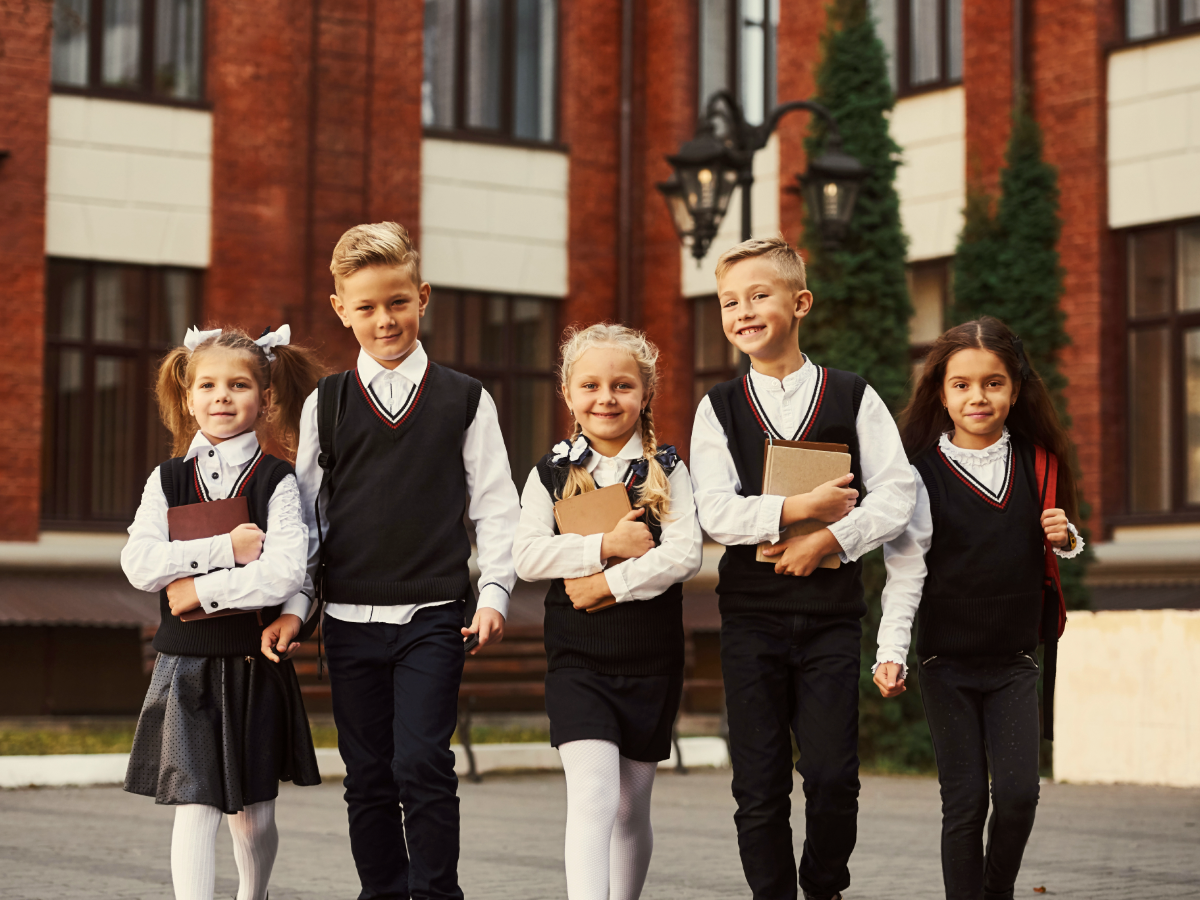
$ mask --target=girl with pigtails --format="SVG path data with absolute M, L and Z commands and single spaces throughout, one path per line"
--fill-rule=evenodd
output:
M 188 331 L 183 344 L 163 358 L 156 381 L 160 415 L 173 436 L 174 457 L 159 465 L 148 479 L 121 558 L 123 570 L 136 589 L 159 592 L 161 622 L 153 643 L 158 653 L 148 694 L 139 717 L 124 788 L 176 807 L 171 850 L 172 879 L 177 900 L 212 900 L 215 883 L 215 839 L 222 817 L 228 814 L 240 884 L 237 900 L 264 900 L 278 844 L 273 808 L 281 779 L 305 786 L 320 783 L 310 732 L 290 654 L 310 610 L 311 584 L 306 573 L 307 537 L 296 478 L 290 462 L 264 453 L 260 439 L 290 455 L 295 451 L 301 407 L 323 370 L 309 350 L 290 346 L 287 325 L 256 340 L 239 330 Z M 245 496 L 250 520 L 226 534 L 192 540 L 170 540 L 169 508 Z M 204 610 L 204 618 L 180 619 L 193 610 Z
M 651 857 L 650 797 L 657 763 L 670 755 L 672 730 L 681 697 L 683 668 L 682 585 L 700 570 L 702 542 L 688 472 L 672 446 L 658 444 L 651 407 L 657 384 L 657 349 L 642 334 L 618 325 L 599 324 L 568 332 L 561 348 L 561 392 L 574 421 L 570 438 L 557 444 L 532 470 L 522 493 L 522 516 L 513 547 L 518 577 L 528 581 L 551 580 L 545 603 L 546 697 L 552 743 L 561 753 L 568 789 L 565 859 L 569 900 L 634 900 L 640 895 Z M 633 508 L 612 532 L 587 536 L 557 533 L 554 502 L 616 483 L 624 483 Z

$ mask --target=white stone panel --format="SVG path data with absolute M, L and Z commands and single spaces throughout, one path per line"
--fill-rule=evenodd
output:
M 902 149 L 902 163 L 897 174 L 896 184 L 903 227 L 909 239 L 908 258 L 913 261 L 953 255 L 962 226 L 962 213 L 966 196 L 965 92 L 961 86 L 927 93 L 897 101 L 890 122 L 890 132 Z
M 1117 228 L 1200 215 L 1200 36 L 1196 36 L 1117 51 L 1108 60 L 1108 116 L 1109 226 Z
M 207 267 L 210 256 L 212 157 L 212 114 L 206 111 L 53 94 L 50 101 L 48 158 L 46 247 L 48 255 L 138 263 Z
M 421 227 L 423 278 L 437 286 L 562 297 L 567 294 L 567 231 L 568 157 L 560 151 L 508 147 L 438 139 L 424 139 L 422 150 L 422 216 Z
M 764 238 L 776 236 L 780 231 L 779 203 L 780 199 L 780 160 L 778 136 L 774 135 L 754 159 L 754 183 L 751 189 L 751 237 Z M 681 248 L 682 284 L 684 296 L 693 297 L 716 293 L 715 266 L 721 254 L 741 241 L 741 189 L 736 189 L 730 201 L 726 215 L 705 257 L 698 265 L 689 248 Z

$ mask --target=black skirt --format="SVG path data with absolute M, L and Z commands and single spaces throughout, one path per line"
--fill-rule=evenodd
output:
M 682 693 L 682 673 L 642 676 L 610 675 L 579 667 L 565 667 L 548 671 L 546 678 L 546 707 L 550 721 L 551 743 L 556 747 L 572 741 L 588 739 L 608 740 L 616 743 L 622 756 L 635 761 L 656 762 L 669 758 L 674 724 Z
M 126 791 L 153 797 L 161 804 L 205 804 L 232 815 L 251 804 L 276 798 L 281 779 L 303 786 L 320 784 L 316 757 L 294 667 L 290 660 L 277 665 L 261 656 L 205 657 L 179 656 L 159 653 L 138 723 L 124 786 Z

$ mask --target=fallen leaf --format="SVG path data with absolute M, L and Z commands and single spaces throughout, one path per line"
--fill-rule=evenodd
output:
M 1034 887 L 1033 890 L 1034 893 L 1044 894 L 1048 892 L 1045 886 L 1040 886 L 1038 887 Z

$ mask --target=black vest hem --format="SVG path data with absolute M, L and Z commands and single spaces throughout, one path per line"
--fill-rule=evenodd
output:
M 720 593 L 718 600 L 719 610 L 722 615 L 746 613 L 797 614 L 843 618 L 860 618 L 868 612 L 861 590 L 857 595 L 839 601 L 823 597 L 808 597 L 798 593 L 783 595 L 776 593 Z M 800 576 L 786 576 L 800 580 Z
M 327 579 L 324 584 L 324 599 L 328 603 L 382 606 L 392 606 L 466 599 L 471 591 L 469 575 L 419 578 L 388 582 Z

